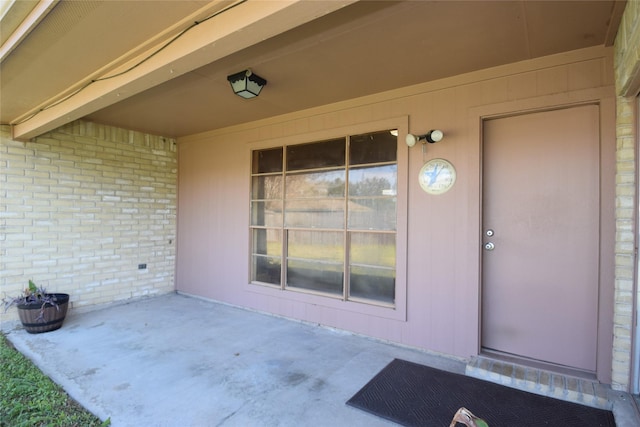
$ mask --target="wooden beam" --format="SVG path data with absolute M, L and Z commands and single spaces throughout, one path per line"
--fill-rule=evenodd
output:
M 93 75 L 21 117 L 13 122 L 13 137 L 18 140 L 27 140 L 54 129 L 191 71 L 310 21 L 335 11 L 358 0 L 310 1 L 302 0 L 272 1 L 248 0 L 234 3 L 222 12 L 195 25 L 193 21 L 184 21 L 184 28 L 192 27 L 168 45 L 167 38 L 133 57 L 129 54 L 117 67 L 98 75 Z
M 2 62 L 13 50 L 46 16 L 53 8 L 57 4 L 59 0 L 42 0 L 23 18 L 20 16 L 14 16 L 12 18 L 22 20 L 7 39 L 0 47 L 0 62 Z M 22 5 L 21 3 L 12 2 L 1 18 L 3 21 L 12 17 L 12 11 Z

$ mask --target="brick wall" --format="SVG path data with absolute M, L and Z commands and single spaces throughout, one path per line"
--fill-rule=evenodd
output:
M 638 83 L 640 64 L 640 2 L 630 0 L 627 4 L 615 44 L 615 72 L 617 95 L 617 125 L 616 129 L 617 145 L 616 208 L 616 262 L 612 383 L 612 388 L 620 390 L 629 390 L 632 371 L 634 308 L 635 265 L 636 261 L 634 252 L 636 241 L 635 216 L 637 201 L 635 197 L 637 185 L 636 180 L 636 139 L 634 123 L 638 120 L 635 108 L 635 96 L 640 88 Z
M 12 140 L 9 126 L 0 126 L 0 287 L 2 296 L 19 294 L 30 279 L 52 291 L 71 293 L 72 309 L 174 291 L 177 161 L 175 140 L 82 121 L 76 121 L 26 143 Z M 0 310 L 0 321 L 17 319 L 16 310 Z M 139 264 L 146 264 L 147 269 L 139 269 Z

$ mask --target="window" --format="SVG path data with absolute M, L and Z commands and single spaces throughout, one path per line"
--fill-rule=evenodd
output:
M 251 208 L 251 282 L 290 291 L 307 292 L 347 300 L 387 306 L 395 306 L 396 260 L 397 173 L 397 137 L 388 130 L 310 143 L 252 151 Z

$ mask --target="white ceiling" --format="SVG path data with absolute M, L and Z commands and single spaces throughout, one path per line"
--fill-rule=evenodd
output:
M 349 0 L 305 1 L 226 0 L 204 1 L 66 1 L 48 0 L 48 6 L 41 1 L 19 2 L 20 8 L 9 8 L 0 21 L 0 39 L 7 54 L 0 56 L 0 122 L 13 125 L 18 137 L 28 138 L 80 117 L 97 122 L 173 137 L 183 136 L 508 63 L 598 45 L 612 45 L 625 1 L 356 1 Z M 258 98 L 245 100 L 232 94 L 226 76 L 249 67 L 269 82 Z M 24 5 L 43 8 L 34 24 L 21 27 L 27 33 L 7 50 L 7 42 L 33 10 Z M 149 60 L 116 78 L 93 82 L 123 71 L 157 51 L 182 31 L 186 31 Z

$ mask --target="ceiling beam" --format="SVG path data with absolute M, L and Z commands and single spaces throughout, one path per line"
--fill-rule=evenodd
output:
M 613 46 L 621 23 L 625 8 L 626 8 L 627 0 L 622 0 L 616 1 L 613 4 L 604 44 L 606 46 Z
M 32 9 L 28 9 L 29 2 L 10 2 L 0 17 L 0 24 L 6 27 L 16 26 L 14 30 L 0 46 L 0 62 L 2 62 L 19 44 L 46 16 L 53 8 L 57 4 L 59 0 L 41 0 Z M 26 16 L 22 15 L 27 12 Z
M 295 0 L 266 2 L 258 0 L 247 0 L 234 3 L 222 12 L 218 11 L 211 18 L 200 21 L 195 25 L 193 21 L 184 20 L 184 29 L 190 28 L 175 39 L 167 38 L 133 58 L 128 57 L 116 67 L 99 75 L 93 75 L 33 110 L 12 122 L 13 137 L 18 140 L 28 140 L 172 79 L 310 21 L 335 11 L 358 0 L 311 1 Z

